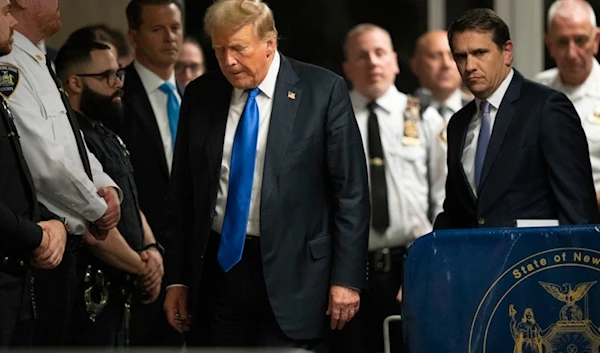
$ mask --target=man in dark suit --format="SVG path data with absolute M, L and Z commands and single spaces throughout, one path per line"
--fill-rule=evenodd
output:
M 171 325 L 183 331 L 189 329 L 191 313 L 192 330 L 188 336 L 193 342 L 205 335 L 213 346 L 286 346 L 327 353 L 329 329 L 342 328 L 359 310 L 360 290 L 365 287 L 370 208 L 366 163 L 360 136 L 344 80 L 326 70 L 287 58 L 277 51 L 277 36 L 272 13 L 266 4 L 256 0 L 216 1 L 207 11 L 204 24 L 222 70 L 203 75 L 187 86 L 183 104 L 175 154 L 168 209 L 167 235 L 170 240 L 165 261 L 167 296 L 164 306 Z
M 32 342 L 33 321 L 35 305 L 32 301 L 33 283 L 31 276 L 30 264 L 46 269 L 53 269 L 61 262 L 66 242 L 66 229 L 60 219 L 38 203 L 32 178 L 22 152 L 18 134 L 13 117 L 2 94 L 0 98 L 0 164 L 2 168 L 0 172 L 0 259 L 0 342 L 0 353 L 12 346 L 30 346 Z M 0 0 L 0 56 L 8 54 L 12 48 L 12 29 L 16 22 L 9 10 L 11 3 L 7 0 Z
M 444 210 L 436 219 L 435 228 L 512 227 L 518 219 L 556 219 L 561 224 L 587 224 L 596 222 L 598 214 L 586 139 L 580 120 L 573 106 L 565 95 L 527 80 L 517 71 L 512 68 L 512 45 L 507 25 L 492 11 L 487 9 L 475 9 L 469 11 L 451 25 L 448 34 L 451 49 L 464 83 L 477 98 L 452 117 L 448 129 L 448 172 Z
M 139 198 L 140 208 L 144 214 L 159 244 L 165 242 L 163 231 L 165 224 L 165 201 L 167 196 L 181 97 L 181 91 L 176 83 L 174 69 L 183 40 L 181 4 L 176 0 L 132 0 L 126 10 L 129 28 L 129 38 L 135 49 L 135 61 L 125 69 L 123 107 L 124 111 L 120 126 L 109 124 L 110 128 L 121 136 L 130 151 Z M 136 346 L 157 345 L 180 345 L 184 339 L 167 324 L 161 308 L 164 297 L 164 291 L 155 303 L 147 305 L 133 305 L 132 310 L 133 317 L 131 335 L 131 344 Z M 156 36 L 157 27 L 161 34 Z

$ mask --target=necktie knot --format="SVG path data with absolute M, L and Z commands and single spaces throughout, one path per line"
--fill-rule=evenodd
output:
M 366 107 L 367 107 L 367 108 L 370 113 L 374 112 L 375 109 L 377 105 L 378 104 L 374 101 L 370 102 L 369 102 Z
M 489 114 L 490 112 L 490 104 L 488 101 L 484 100 L 483 99 L 480 103 L 480 110 L 481 110 L 483 114 Z
M 254 88 L 252 89 L 248 89 L 246 90 L 248 94 L 248 99 L 252 99 L 256 98 L 256 96 L 260 93 L 260 89 L 258 88 Z
M 164 82 L 159 88 L 161 91 L 167 94 L 174 92 L 174 88 L 172 84 L 169 82 Z

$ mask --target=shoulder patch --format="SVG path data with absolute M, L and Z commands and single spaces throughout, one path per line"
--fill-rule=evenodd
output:
M 16 67 L 9 65 L 4 64 L 0 66 L 0 93 L 4 98 L 8 99 L 16 89 L 19 82 L 20 76 L 19 71 Z

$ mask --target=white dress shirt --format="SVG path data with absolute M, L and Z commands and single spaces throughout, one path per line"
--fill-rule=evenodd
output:
M 419 120 L 418 126 L 419 134 L 419 143 L 414 145 L 403 144 L 402 140 L 404 133 L 404 115 L 407 103 L 407 96 L 397 90 L 395 86 L 391 86 L 385 94 L 376 101 L 375 113 L 377 114 L 381 140 L 386 162 L 386 179 L 390 224 L 383 235 L 371 228 L 369 240 L 369 250 L 377 250 L 388 247 L 393 247 L 410 244 L 414 239 L 431 232 L 433 221 L 442 208 L 445 196 L 446 162 L 445 152 L 439 140 L 428 125 Z M 368 165 L 368 111 L 366 106 L 370 101 L 353 90 L 350 94 L 353 107 L 362 138 Z
M 470 123 L 466 135 L 462 158 L 463 169 L 475 196 L 477 194 L 477 187 L 475 181 L 475 158 L 479 134 L 481 128 L 482 114 L 480 107 L 481 99 L 475 98 L 477 110 Z M 497 90 L 485 100 L 490 103 L 490 134 L 492 134 L 496 115 L 506 92 L 514 75 L 514 70 L 511 68 L 510 72 L 497 89 Z
M 600 66 L 597 60 L 594 58 L 592 71 L 582 85 L 574 87 L 572 86 L 565 86 L 561 81 L 558 69 L 554 68 L 543 72 L 536 76 L 536 81 L 551 87 L 565 94 L 570 99 L 576 110 L 579 116 L 587 138 L 594 183 L 596 192 L 600 192 Z
M 107 208 L 106 201 L 96 193 L 100 187 L 116 187 L 121 198 L 121 191 L 110 177 L 103 172 L 102 167 L 94 155 L 87 151 L 92 173 L 93 183 L 88 177 L 83 167 L 74 135 L 60 94 L 47 68 L 44 52 L 20 33 L 15 30 L 13 48 L 11 53 L 0 58 L 0 66 L 15 67 L 20 75 L 14 86 L 14 92 L 8 97 L 7 102 L 14 116 L 24 156 L 30 169 L 37 194 L 38 200 L 52 212 L 61 217 L 66 217 L 74 234 L 83 234 L 87 230 L 89 222 L 97 220 L 104 215 Z
M 265 78 L 258 86 L 260 92 L 256 97 L 259 113 L 259 125 L 252 191 L 247 229 L 246 234 L 260 236 L 260 202 L 266 146 L 273 103 L 276 82 L 280 66 L 280 54 L 276 51 L 272 62 Z M 213 220 L 212 228 L 216 233 L 221 233 L 226 208 L 230 169 L 230 162 L 235 133 L 249 94 L 243 90 L 233 88 L 225 134 L 219 188 L 216 203 L 215 216 Z
M 181 98 L 178 92 L 174 72 L 172 73 L 170 78 L 166 81 L 161 78 L 138 62 L 134 60 L 134 67 L 140 77 L 143 86 L 149 99 L 159 130 L 169 172 L 171 171 L 173 156 L 172 136 L 169 121 L 167 106 L 168 98 L 168 94 L 163 92 L 159 88 L 166 82 L 171 83 L 178 101 L 181 105 Z

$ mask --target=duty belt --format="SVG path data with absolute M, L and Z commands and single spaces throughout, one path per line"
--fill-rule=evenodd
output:
M 0 272 L 25 272 L 29 267 L 29 258 L 22 256 L 13 256 L 1 253 L 0 254 Z

